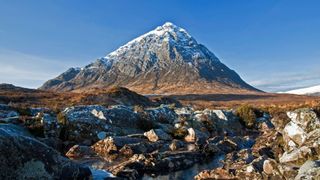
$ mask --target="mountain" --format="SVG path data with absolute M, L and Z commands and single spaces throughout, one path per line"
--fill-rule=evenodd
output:
M 303 88 L 292 90 L 286 92 L 284 93 L 292 94 L 305 95 L 309 95 L 320 96 L 320 85 L 316 85 L 318 86 L 314 86 Z
M 93 88 L 102 88 L 112 86 L 123 86 L 140 93 L 151 94 L 162 94 L 167 93 L 171 94 L 188 93 L 209 93 L 232 92 L 241 92 L 258 91 L 256 89 L 244 82 L 236 72 L 230 69 L 225 65 L 210 51 L 203 45 L 198 43 L 187 31 L 171 23 L 168 22 L 163 25 L 127 43 L 109 54 L 82 68 L 71 68 L 57 77 L 44 83 L 40 88 L 44 90 L 65 91 L 81 91 Z

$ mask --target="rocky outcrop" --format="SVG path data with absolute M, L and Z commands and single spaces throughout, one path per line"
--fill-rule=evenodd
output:
M 315 112 L 310 109 L 299 109 L 294 111 L 286 113 L 291 120 L 285 127 L 283 131 L 283 138 L 285 143 L 286 151 L 280 158 L 280 162 L 290 164 L 297 165 L 301 165 L 309 159 L 315 159 L 319 157 L 320 148 L 317 141 L 320 137 L 319 128 L 320 122 Z
M 0 104 L 0 122 L 9 123 L 14 123 L 18 121 L 19 117 L 19 113 L 9 106 L 4 104 Z
M 306 179 L 312 179 L 319 178 L 320 176 L 320 162 L 319 160 L 315 161 L 309 161 L 311 160 L 307 161 L 301 166 L 297 175 L 295 178 L 295 180 Z
M 91 106 L 77 106 L 65 109 L 63 113 L 65 119 L 65 123 L 64 127 L 65 131 L 65 139 L 77 143 L 83 143 L 89 145 L 93 144 L 99 140 L 111 135 L 130 134 L 142 132 L 142 130 L 139 130 L 137 126 L 139 120 L 138 115 L 131 109 L 127 107 L 123 106 L 114 106 L 110 108 L 106 108 L 102 106 L 93 105 Z
M 31 136 L 24 130 L 16 126 L 12 125 L 0 125 L 0 160 L 1 158 L 0 165 L 1 169 L 0 176 L 1 179 L 88 179 L 92 176 L 89 168 L 81 166 L 73 162 L 62 156 L 57 152 L 51 148 L 42 143 Z

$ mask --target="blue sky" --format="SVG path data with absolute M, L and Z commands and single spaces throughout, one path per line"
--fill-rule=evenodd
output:
M 20 1 L 16 0 L 0 0 L 0 82 L 8 83 L 28 87 L 38 87 L 45 81 L 56 76 L 70 67 L 81 67 L 107 54 L 128 41 L 168 21 L 184 28 L 200 43 L 206 46 L 219 57 L 222 62 L 239 73 L 242 78 L 251 84 L 265 91 L 279 91 L 320 84 L 320 1 L 314 0 L 303 1 L 287 0 L 230 0 L 226 1 L 218 0 L 154 0 L 150 1 L 144 0 L 137 1 L 129 0 L 47 0 L 43 1 L 35 0 Z

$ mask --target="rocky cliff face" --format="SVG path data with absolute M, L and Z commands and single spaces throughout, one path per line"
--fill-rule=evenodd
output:
M 124 86 L 142 93 L 176 93 L 180 92 L 193 93 L 208 93 L 235 90 L 246 90 L 256 90 L 241 79 L 237 73 L 221 63 L 217 57 L 204 46 L 200 44 L 182 28 L 178 27 L 171 23 L 165 23 L 165 24 L 133 40 L 102 58 L 82 68 L 71 68 L 56 78 L 46 82 L 40 89 L 50 90 L 65 91 L 80 89 L 86 89 L 95 87 Z

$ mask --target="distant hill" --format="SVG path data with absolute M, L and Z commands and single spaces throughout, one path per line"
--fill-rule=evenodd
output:
M 65 92 L 61 93 L 57 92 L 42 90 L 30 89 L 19 87 L 9 84 L 0 84 L 0 103 L 6 104 L 10 104 L 14 106 L 30 108 L 28 107 L 42 107 L 57 108 L 61 108 L 74 105 L 79 105 L 100 104 L 108 106 L 109 105 L 127 105 L 132 106 L 136 105 L 143 106 L 151 106 L 158 105 L 158 103 L 152 101 L 148 98 L 122 87 L 114 87 L 107 89 L 101 89 L 97 90 L 93 89 L 87 92 L 78 93 L 74 92 Z
M 314 86 L 303 88 L 287 91 L 284 93 L 292 94 L 305 95 L 320 96 L 320 85 L 316 85 L 318 86 Z

